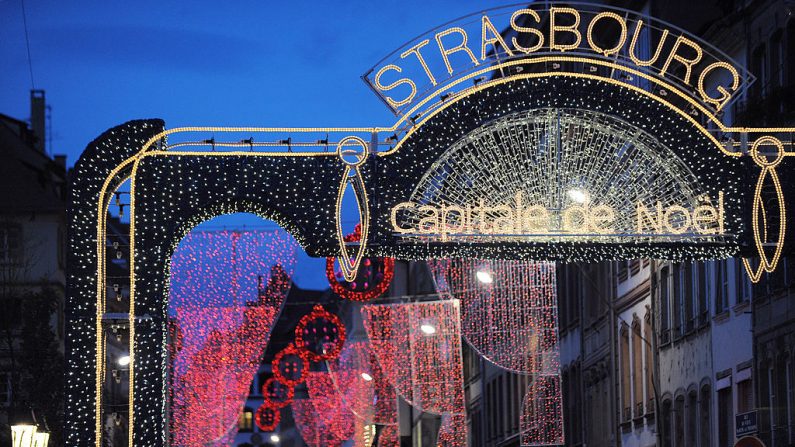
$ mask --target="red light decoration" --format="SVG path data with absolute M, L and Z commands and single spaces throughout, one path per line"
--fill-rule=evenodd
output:
M 442 417 L 442 422 L 440 426 L 437 442 L 437 447 L 467 447 L 467 427 L 466 416 L 462 414 L 444 414 Z
M 276 430 L 281 420 L 281 410 L 266 402 L 257 409 L 254 420 L 258 428 L 262 431 L 267 432 L 271 432 Z
M 266 402 L 275 408 L 283 408 L 291 403 L 294 395 L 294 388 L 281 382 L 274 377 L 269 377 L 262 386 L 261 392 Z
M 400 447 L 400 441 L 398 429 L 396 425 L 388 425 L 382 427 L 380 432 L 378 435 L 378 447 Z
M 354 422 L 356 418 L 344 401 L 334 385 L 333 381 L 327 372 L 313 372 L 308 373 L 306 380 L 307 389 L 310 399 L 323 426 L 332 434 L 334 439 L 344 441 L 354 437 Z
M 297 244 L 287 233 L 280 231 L 214 231 L 189 233 L 179 244 L 172 255 L 170 267 L 169 312 L 171 399 L 170 433 L 173 445 L 224 445 L 232 442 L 237 432 L 239 414 L 249 393 L 251 378 L 257 371 L 273 325 L 289 288 Z
M 363 302 L 369 301 L 380 296 L 387 290 L 393 279 L 395 262 L 393 258 L 363 258 L 355 280 L 350 282 L 346 281 L 341 271 L 336 269 L 336 258 L 328 257 L 326 264 L 326 275 L 333 292 L 343 298 L 354 301 Z M 344 237 L 344 242 L 357 242 L 361 240 L 361 225 L 357 224 L 353 233 Z
M 295 346 L 310 360 L 317 362 L 331 360 L 338 357 L 345 342 L 346 332 L 344 325 L 339 317 L 327 311 L 320 305 L 315 305 L 310 313 L 301 318 L 295 329 Z
M 278 352 L 274 357 L 272 361 L 272 371 L 275 378 L 287 387 L 293 388 L 298 384 L 304 381 L 306 374 L 309 370 L 309 363 L 303 351 L 298 349 L 292 342 L 287 347 Z
M 539 375 L 534 378 L 529 390 L 524 399 L 523 408 L 520 424 L 520 440 L 522 446 L 537 446 L 560 445 L 565 444 L 561 383 L 560 375 Z
M 395 391 L 382 370 L 368 341 L 349 341 L 336 361 L 328 363 L 329 374 L 341 396 L 344 402 L 358 418 L 368 423 L 387 425 L 397 423 L 397 399 Z
M 297 428 L 306 445 L 310 447 L 340 447 L 344 441 L 334 437 L 333 433 L 323 424 L 322 419 L 317 412 L 311 399 L 295 399 L 292 405 L 293 417 Z
M 499 366 L 514 372 L 532 374 L 534 382 L 524 399 L 523 413 L 520 419 L 521 442 L 523 446 L 563 444 L 562 396 L 560 390 L 557 300 L 557 289 L 554 263 L 546 262 L 457 259 L 429 262 L 438 292 L 462 300 L 462 332 L 467 341 L 485 358 Z
M 550 374 L 559 372 L 557 312 L 557 295 L 554 263 L 545 262 L 459 259 L 429 261 L 438 292 L 460 300 L 462 304 L 462 333 L 471 346 L 485 358 L 503 368 L 520 373 L 539 374 Z
M 413 405 L 421 410 L 442 415 L 465 415 L 459 307 L 458 299 L 442 301 L 381 305 L 366 305 L 362 307 L 363 322 L 373 349 L 384 371 L 398 393 Z M 457 432 L 446 439 L 447 445 L 458 447 L 466 444 L 457 444 L 462 438 L 465 443 L 467 427 L 465 423 L 462 427 L 456 427 Z

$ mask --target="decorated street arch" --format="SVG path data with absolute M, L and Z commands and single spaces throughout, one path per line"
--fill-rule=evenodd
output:
M 352 279 L 365 256 L 417 259 L 473 258 L 490 260 L 585 261 L 644 258 L 698 260 L 742 256 L 753 281 L 772 271 L 790 243 L 786 206 L 793 185 L 778 176 L 793 154 L 792 128 L 748 128 L 723 125 L 724 113 L 755 79 L 720 50 L 674 26 L 629 10 L 585 4 L 500 7 L 458 19 L 408 42 L 366 72 L 362 79 L 398 117 L 394 125 L 334 128 L 218 127 L 168 128 L 158 119 L 131 121 L 107 131 L 88 146 L 75 168 L 70 217 L 70 244 L 67 423 L 69 445 L 101 445 L 107 286 L 107 211 L 118 185 L 130 181 L 129 286 L 130 374 L 129 443 L 136 446 L 167 445 L 167 360 L 169 262 L 178 242 L 198 223 L 221 214 L 246 211 L 278 222 L 312 256 L 337 256 L 345 278 Z M 346 240 L 342 225 L 343 201 L 350 195 L 356 200 L 360 226 L 358 241 Z

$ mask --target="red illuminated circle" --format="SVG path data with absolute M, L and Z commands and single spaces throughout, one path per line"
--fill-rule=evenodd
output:
M 272 364 L 272 370 L 276 380 L 289 387 L 293 387 L 304 380 L 306 372 L 309 370 L 309 364 L 306 358 L 296 346 L 291 343 L 284 349 L 275 355 Z
M 259 429 L 265 432 L 275 431 L 279 424 L 281 416 L 280 410 L 266 403 L 265 403 L 259 407 L 255 415 L 255 422 Z
M 295 329 L 295 344 L 311 361 L 318 362 L 336 359 L 339 355 L 345 342 L 346 334 L 345 326 L 337 315 L 332 314 L 319 305 L 315 305 L 312 311 L 301 319 Z
M 270 403 L 275 408 L 281 408 L 285 407 L 291 403 L 294 395 L 294 388 L 281 382 L 274 377 L 271 377 L 266 380 L 262 387 L 261 391 L 266 403 Z

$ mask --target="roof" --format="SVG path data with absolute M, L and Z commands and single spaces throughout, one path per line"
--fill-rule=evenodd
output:
M 66 208 L 66 176 L 65 169 L 44 153 L 39 151 L 34 147 L 35 137 L 25 123 L 0 113 L 0 213 L 41 212 L 53 213 L 64 212 Z

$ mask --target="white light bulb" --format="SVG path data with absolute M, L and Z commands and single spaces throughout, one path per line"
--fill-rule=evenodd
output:
M 493 283 L 494 279 L 492 274 L 489 272 L 485 270 L 478 270 L 476 273 L 477 280 L 482 283 L 485 284 L 489 284 Z
M 427 335 L 431 335 L 436 333 L 436 329 L 433 325 L 427 324 L 423 324 L 419 327 L 423 333 Z
M 373 379 L 371 375 L 366 372 L 362 372 L 361 375 L 362 378 L 366 381 L 372 381 Z
M 279 443 L 280 441 L 280 436 L 277 434 L 272 434 L 270 437 L 270 441 L 273 443 Z
M 130 357 L 129 355 L 125 355 L 125 356 L 120 357 L 117 362 L 119 366 L 128 366 L 130 363 Z
M 588 200 L 588 196 L 586 192 L 580 189 L 576 188 L 571 188 L 567 193 L 571 200 L 577 203 L 586 203 Z

